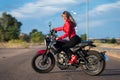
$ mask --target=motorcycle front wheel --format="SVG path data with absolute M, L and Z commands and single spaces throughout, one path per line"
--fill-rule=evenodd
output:
M 97 51 L 91 50 L 92 51 L 88 51 L 86 59 L 88 60 L 88 63 L 84 64 L 86 65 L 81 65 L 81 69 L 87 74 L 92 76 L 96 76 L 100 74 L 104 71 L 106 63 L 105 64 L 105 60 L 103 56 Z
M 33 57 L 32 62 L 32 67 L 36 72 L 41 73 L 48 73 L 49 72 L 54 68 L 55 64 L 55 59 L 53 55 L 54 54 L 49 53 L 46 57 L 46 55 L 37 54 Z

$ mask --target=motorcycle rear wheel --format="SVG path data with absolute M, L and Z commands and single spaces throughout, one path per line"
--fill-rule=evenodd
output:
M 89 55 L 85 58 L 88 60 L 88 63 L 84 65 L 81 65 L 81 69 L 87 74 L 92 76 L 96 76 L 100 74 L 104 71 L 106 63 L 105 64 L 105 60 L 103 56 L 100 55 L 102 54 L 96 51 L 92 50 L 88 52 L 87 55 Z

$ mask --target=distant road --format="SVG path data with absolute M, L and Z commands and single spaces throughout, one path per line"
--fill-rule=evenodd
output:
M 96 47 L 103 50 L 115 51 L 116 51 L 120 52 L 120 49 L 115 48 L 111 48 L 101 47 Z
M 106 48 L 102 47 L 98 47 L 96 48 L 102 51 L 107 51 L 105 52 L 109 55 L 120 59 L 120 49 L 112 48 Z
M 2 55 L 2 57 L 0 57 L 0 76 L 0 80 L 120 80 L 120 59 L 112 58 L 114 57 L 109 57 L 109 61 L 107 61 L 106 68 L 105 70 L 101 75 L 97 76 L 89 76 L 84 73 L 84 72 L 79 69 L 75 71 L 63 71 L 59 69 L 56 67 L 49 73 L 44 74 L 40 74 L 34 71 L 31 66 L 31 61 L 33 57 L 38 49 L 43 49 L 44 47 L 40 46 L 42 47 L 37 47 L 25 50 L 26 49 L 0 49 L 0 56 Z

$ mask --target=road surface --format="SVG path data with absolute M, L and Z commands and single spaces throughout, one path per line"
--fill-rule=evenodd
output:
M 0 49 L 0 80 L 120 80 L 120 59 L 115 58 L 111 57 L 109 57 L 109 61 L 107 61 L 106 68 L 102 74 L 98 76 L 91 76 L 87 75 L 79 69 L 78 69 L 74 71 L 63 71 L 59 69 L 56 66 L 50 73 L 40 74 L 38 73 L 33 70 L 31 66 L 31 62 L 32 58 L 36 52 L 39 48 L 33 48 L 29 49 Z

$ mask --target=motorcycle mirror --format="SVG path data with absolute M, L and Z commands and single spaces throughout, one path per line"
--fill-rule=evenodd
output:
M 50 23 L 49 21 L 48 26 L 51 27 L 51 22 Z
M 51 20 L 48 24 L 48 25 L 50 29 L 51 32 Z

